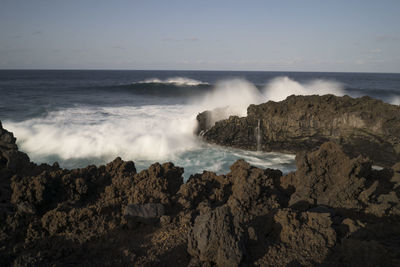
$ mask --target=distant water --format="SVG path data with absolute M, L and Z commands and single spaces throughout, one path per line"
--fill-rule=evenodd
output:
M 151 163 L 171 161 L 177 165 L 185 168 L 185 177 L 206 170 L 224 173 L 229 171 L 229 167 L 236 159 L 243 158 L 255 166 L 277 168 L 287 172 L 295 169 L 294 156 L 275 153 L 266 153 L 224 148 L 204 143 L 192 134 L 196 124 L 195 116 L 200 112 L 206 109 L 229 106 L 229 114 L 245 116 L 247 106 L 252 103 L 261 103 L 270 100 L 279 101 L 292 94 L 327 94 L 358 96 L 368 95 L 393 104 L 400 104 L 400 74 L 277 72 L 166 71 L 28 71 L 0 70 L 0 119 L 5 127 L 15 134 L 20 149 L 28 154 L 33 161 L 38 163 L 58 161 L 63 168 L 83 167 L 89 164 L 103 164 L 119 156 L 126 160 L 133 160 L 139 170 L 148 167 Z

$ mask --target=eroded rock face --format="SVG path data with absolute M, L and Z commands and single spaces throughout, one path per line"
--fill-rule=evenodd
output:
M 341 144 L 347 154 L 354 156 L 362 155 L 368 157 L 376 163 L 389 167 L 400 160 L 400 107 L 367 97 L 357 98 L 352 98 L 348 96 L 338 97 L 332 95 L 316 96 L 292 96 L 280 102 L 271 101 L 258 105 L 249 105 L 247 112 L 247 117 L 240 118 L 232 115 L 229 119 L 216 122 L 214 126 L 208 127 L 207 119 L 212 112 L 207 111 L 198 115 L 199 129 L 204 140 L 221 145 L 256 150 L 257 146 L 257 138 L 256 129 L 260 120 L 260 148 L 264 151 L 278 151 L 294 153 L 301 151 L 312 151 L 325 142 L 330 140 Z

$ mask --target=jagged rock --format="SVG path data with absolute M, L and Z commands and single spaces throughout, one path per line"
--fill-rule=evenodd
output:
M 275 188 L 275 184 L 282 175 L 282 171 L 269 169 L 264 170 L 250 166 L 251 165 L 243 160 L 238 160 L 230 167 L 231 171 L 227 176 L 228 176 L 232 183 L 231 190 L 231 194 L 226 204 L 231 208 L 232 213 L 236 216 L 241 218 L 241 220 L 248 221 L 255 216 L 264 215 L 268 213 L 273 209 L 279 208 L 282 202 L 287 202 L 284 196 Z
M 381 217 L 386 214 L 395 215 L 400 215 L 400 202 L 398 196 L 400 189 L 398 186 L 399 173 L 392 170 L 386 169 L 378 171 L 372 169 L 372 162 L 368 159 L 361 157 L 351 159 L 345 154 L 340 146 L 332 142 L 326 142 L 317 150 L 307 154 L 301 153 L 296 156 L 297 171 L 281 178 L 281 186 L 285 189 L 294 191 L 290 198 L 289 205 L 293 206 L 316 205 L 324 205 L 336 208 L 341 208 L 359 210 L 363 210 L 367 213 Z
M 0 266 L 43 266 L 64 265 L 109 266 L 214 266 L 299 266 L 399 266 L 400 247 L 398 237 L 400 233 L 400 162 L 391 168 L 379 170 L 371 168 L 372 162 L 364 157 L 350 158 L 342 147 L 332 142 L 326 143 L 313 152 L 297 154 L 297 171 L 283 176 L 279 170 L 259 169 L 240 159 L 232 165 L 229 173 L 220 176 L 210 172 L 192 175 L 184 185 L 182 175 L 183 169 L 170 163 L 156 163 L 137 174 L 134 162 L 117 159 L 103 166 L 89 166 L 85 168 L 69 170 L 60 168 L 56 163 L 51 166 L 46 164 L 38 165 L 31 163 L 27 156 L 19 156 L 13 135 L 0 127 Z M 139 224 L 129 228 L 130 218 L 123 213 L 129 213 L 139 220 L 149 217 L 161 223 Z
M 297 96 L 291 95 L 286 100 L 279 102 L 270 101 L 259 105 L 249 105 L 246 117 L 241 118 L 233 116 L 228 119 L 217 122 L 210 129 L 206 121 L 212 112 L 208 111 L 198 115 L 199 127 L 198 132 L 202 132 L 204 140 L 221 145 L 257 150 L 256 129 L 260 120 L 260 148 L 264 151 L 279 151 L 293 153 L 301 151 L 312 151 L 325 142 L 329 140 L 338 142 L 343 146 L 346 153 L 352 156 L 366 155 L 376 163 L 389 167 L 400 160 L 400 107 L 396 105 L 391 105 L 369 97 L 353 98 L 348 96 L 338 97 L 332 95 L 316 96 Z
M 128 176 L 120 175 L 112 179 L 112 183 L 105 188 L 105 201 L 112 204 L 120 203 L 126 205 L 129 203 L 137 204 L 152 203 L 170 204 L 172 196 L 176 194 L 183 182 L 182 172 L 183 174 L 183 168 L 177 167 L 170 163 L 158 164 L 160 163 L 155 163 L 146 170 L 144 170 L 137 174 Z
M 1 120 L 0 123 L 0 151 L 2 151 L 17 150 L 18 148 L 16 144 L 16 138 L 12 135 L 14 134 L 10 132 L 3 128 L 2 125 Z
M 326 258 L 336 243 L 336 231 L 331 227 L 332 223 L 329 213 L 303 212 L 297 212 L 287 209 L 283 209 L 278 211 L 274 218 L 275 224 L 275 233 L 279 242 L 267 248 L 267 253 L 259 260 L 254 265 L 261 266 L 311 266 L 323 263 Z
M 130 204 L 125 207 L 125 210 L 124 215 L 132 221 L 134 222 L 149 223 L 153 223 L 159 221 L 160 217 L 165 214 L 165 210 L 163 205 L 158 203 L 147 203 L 145 204 Z
M 224 175 L 219 176 L 212 172 L 204 171 L 203 174 L 196 174 L 191 176 L 186 183 L 181 186 L 178 192 L 179 197 L 178 201 L 184 208 L 192 210 L 196 210 L 200 203 L 207 203 L 210 207 L 215 207 L 223 205 L 227 200 L 229 196 L 231 184 L 229 178 Z
M 293 186 L 295 190 L 290 199 L 289 204 L 294 206 L 296 203 L 307 202 L 311 204 L 324 205 L 339 208 L 360 209 L 362 206 L 358 198 L 361 192 L 367 188 L 367 177 L 371 171 L 371 162 L 367 159 L 359 157 L 355 159 L 350 159 L 345 155 L 340 146 L 332 142 L 327 142 L 321 146 L 318 150 L 307 154 L 297 154 L 296 159 L 297 171 L 281 178 L 283 188 Z
M 238 225 L 235 225 L 234 219 L 228 207 L 222 206 L 206 212 L 197 216 L 193 228 L 190 230 L 188 238 L 188 251 L 191 255 L 196 257 L 203 262 L 214 263 L 218 266 L 239 266 L 243 256 L 244 251 L 240 234 L 236 229 Z

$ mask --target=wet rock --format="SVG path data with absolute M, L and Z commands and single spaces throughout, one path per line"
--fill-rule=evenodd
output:
M 247 117 L 240 118 L 235 116 L 216 122 L 214 126 L 209 127 L 210 124 L 205 122 L 210 115 L 211 111 L 201 113 L 198 117 L 200 131 L 204 140 L 221 145 L 254 150 L 257 150 L 256 129 L 260 120 L 260 148 L 264 151 L 279 151 L 293 153 L 301 151 L 312 151 L 326 141 L 334 141 L 342 145 L 346 153 L 352 157 L 360 155 L 367 156 L 376 163 L 389 167 L 400 160 L 400 106 L 391 105 L 369 97 L 353 98 L 348 96 L 338 97 L 332 95 L 316 96 L 297 96 L 291 95 L 286 100 L 279 102 L 270 101 L 259 105 L 249 105 L 247 112 Z
M 158 221 L 159 221 L 160 217 L 164 215 L 165 214 L 165 210 L 163 205 L 158 203 L 147 203 L 145 204 L 130 204 L 125 207 L 125 210 L 124 215 L 130 220 L 134 222 L 149 223 L 154 223 Z

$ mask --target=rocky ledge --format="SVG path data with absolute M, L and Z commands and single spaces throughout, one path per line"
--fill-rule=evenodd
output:
M 89 166 L 85 168 L 70 170 L 62 169 L 57 165 L 37 165 L 30 162 L 26 154 L 19 152 L 12 134 L 2 128 L 0 123 L 0 266 L 9 266 L 192 266 L 400 266 L 400 164 L 381 170 L 371 169 L 372 162 L 366 157 L 349 158 L 335 142 L 324 143 L 315 151 L 296 155 L 297 171 L 284 176 L 280 170 L 255 168 L 241 159 L 233 164 L 228 174 L 220 175 L 210 172 L 192 175 L 187 182 L 183 183 L 183 169 L 175 166 L 171 163 L 155 164 L 138 173 L 133 162 L 118 158 L 104 166 Z
M 400 106 L 391 105 L 369 97 L 353 98 L 347 96 L 339 97 L 332 95 L 316 96 L 297 96 L 291 95 L 286 100 L 279 102 L 270 101 L 259 105 L 249 105 L 247 112 L 247 117 L 232 116 L 228 119 L 216 122 L 215 125 L 211 125 L 210 120 L 214 111 L 207 111 L 200 113 L 197 117 L 199 124 L 198 133 L 207 141 L 216 144 L 253 150 L 276 151 L 291 153 L 314 150 L 327 141 L 333 141 L 341 145 L 346 153 L 352 157 L 359 155 L 367 156 L 379 165 L 389 167 L 400 160 Z

